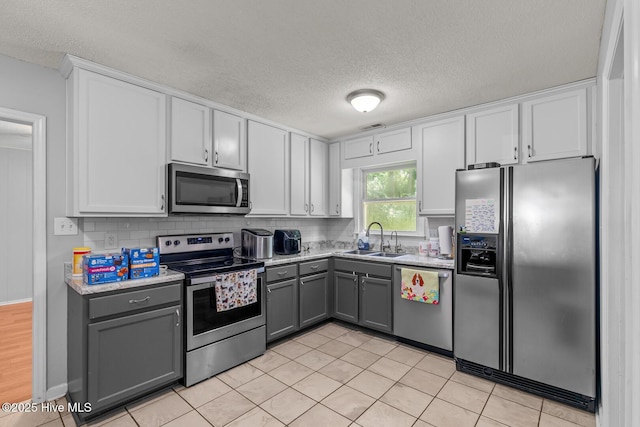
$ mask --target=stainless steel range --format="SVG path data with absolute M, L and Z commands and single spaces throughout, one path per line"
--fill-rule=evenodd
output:
M 190 386 L 223 371 L 260 355 L 266 350 L 266 307 L 264 269 L 264 262 L 233 258 L 234 241 L 232 232 L 210 234 L 157 236 L 160 251 L 160 262 L 171 269 L 185 274 L 184 309 L 185 320 L 185 385 Z

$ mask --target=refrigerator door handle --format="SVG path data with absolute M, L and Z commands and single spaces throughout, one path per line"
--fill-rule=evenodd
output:
M 503 313 L 502 325 L 503 343 L 502 355 L 503 359 L 503 367 L 506 372 L 513 372 L 512 361 L 512 275 L 513 249 L 513 221 L 512 217 L 513 213 L 513 167 L 508 167 L 505 171 L 503 190 L 503 239 L 502 243 L 503 251 L 503 264 L 501 274 Z

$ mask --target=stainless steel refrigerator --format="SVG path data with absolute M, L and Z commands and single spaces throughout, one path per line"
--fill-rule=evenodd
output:
M 490 167 L 456 172 L 456 206 L 457 256 L 455 277 L 454 334 L 454 353 L 458 369 L 589 410 L 595 410 L 597 372 L 597 283 L 596 279 L 597 235 L 595 162 L 593 157 L 550 161 L 504 167 Z

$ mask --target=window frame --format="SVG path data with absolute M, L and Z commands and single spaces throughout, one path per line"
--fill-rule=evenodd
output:
M 382 200 L 384 199 L 366 199 L 366 177 L 368 173 L 382 172 L 392 170 L 402 169 L 407 167 L 416 168 L 416 194 L 414 198 L 402 198 L 386 199 L 392 201 L 415 200 L 416 218 L 416 231 L 397 231 L 398 236 L 425 238 L 425 219 L 420 216 L 418 205 L 419 182 L 418 161 L 410 161 L 399 163 L 367 167 L 363 167 L 359 169 L 357 184 L 359 187 L 357 193 L 359 197 L 357 208 L 357 217 L 355 235 L 361 230 L 366 230 L 368 224 L 365 224 L 364 211 L 365 213 L 364 204 L 367 201 Z M 395 230 L 385 230 L 386 235 L 385 239 L 389 239 L 390 232 Z

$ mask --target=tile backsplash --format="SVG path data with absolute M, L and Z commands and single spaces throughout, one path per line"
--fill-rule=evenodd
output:
M 330 244 L 347 249 L 355 243 L 355 225 L 353 219 L 325 218 L 277 218 L 206 216 L 173 216 L 164 218 L 88 218 L 80 219 L 78 226 L 84 234 L 84 245 L 90 247 L 95 251 L 115 249 L 122 247 L 141 247 L 156 246 L 156 236 L 192 233 L 234 232 L 236 245 L 240 245 L 240 229 L 245 228 L 262 228 L 271 231 L 278 229 L 300 229 L 303 245 L 315 247 Z M 444 225 L 453 225 L 453 217 L 428 217 L 427 224 L 430 237 L 437 237 L 437 227 Z M 399 241 L 406 252 L 417 252 L 418 242 L 425 238 L 400 236 Z M 118 239 L 113 248 L 105 245 L 107 233 L 114 233 Z M 385 232 L 385 241 L 390 237 Z
M 240 229 L 245 228 L 261 228 L 273 231 L 277 229 L 297 229 L 301 231 L 303 243 L 327 240 L 332 220 L 317 218 L 256 218 L 234 217 L 194 216 L 173 216 L 165 218 L 85 218 L 80 221 L 79 229 L 84 232 L 84 244 L 94 250 L 116 249 L 122 247 L 135 247 L 156 246 L 156 236 L 192 233 L 234 232 L 237 246 L 240 241 Z M 116 233 L 117 241 L 114 248 L 110 248 L 105 245 L 107 233 Z

